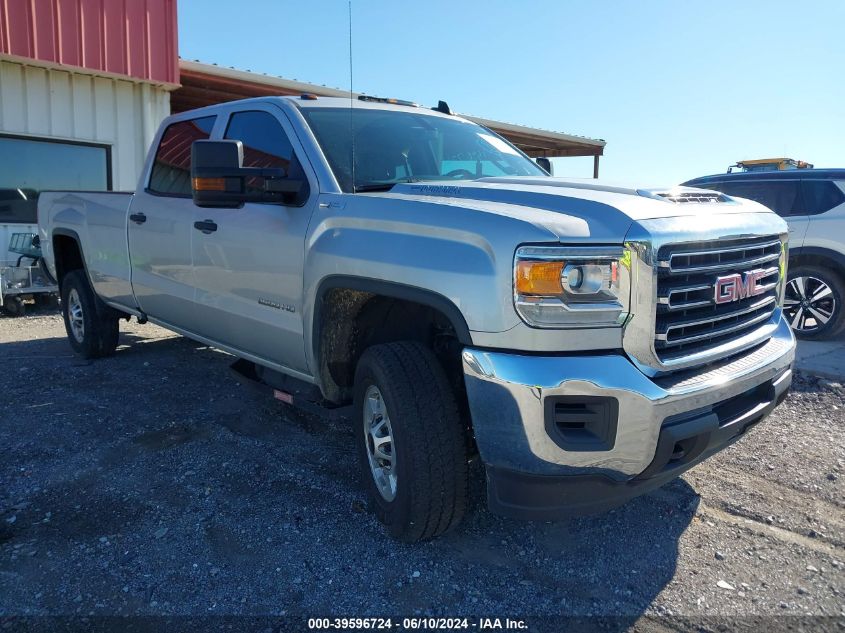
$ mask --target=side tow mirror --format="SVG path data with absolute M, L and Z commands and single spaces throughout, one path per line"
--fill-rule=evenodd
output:
M 192 195 L 194 203 L 199 207 L 238 208 L 246 202 L 291 202 L 303 187 L 304 181 L 288 177 L 283 168 L 243 168 L 243 146 L 240 140 L 226 140 L 216 141 L 202 140 L 193 142 L 191 154 L 191 173 Z M 255 178 L 263 180 L 263 185 L 259 190 L 247 185 L 248 181 Z
M 538 165 L 551 176 L 553 175 L 553 166 L 550 159 L 546 157 L 537 157 L 535 160 Z

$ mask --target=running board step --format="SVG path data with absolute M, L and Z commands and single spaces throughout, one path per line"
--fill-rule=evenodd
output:
M 282 403 L 319 416 L 332 419 L 350 419 L 352 409 L 350 405 L 335 407 L 325 404 L 319 389 L 315 386 L 272 370 L 257 366 L 253 363 L 244 359 L 237 359 L 230 367 L 230 371 L 237 382 L 245 386 L 258 396 L 272 398 Z

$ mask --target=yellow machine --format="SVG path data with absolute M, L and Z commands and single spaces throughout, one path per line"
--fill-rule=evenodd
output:
M 734 168 L 741 168 L 743 172 L 764 171 L 789 170 L 798 169 L 812 169 L 813 165 L 803 161 L 783 157 L 781 158 L 775 158 L 759 159 L 739 161 L 727 169 L 730 174 Z

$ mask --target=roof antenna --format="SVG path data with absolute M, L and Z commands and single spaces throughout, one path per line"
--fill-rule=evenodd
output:
M 354 105 L 353 80 L 353 59 L 352 55 L 353 51 L 352 42 L 352 0 L 348 0 L 349 45 L 349 88 L 350 110 L 349 116 L 350 130 L 350 157 L 351 185 L 352 193 L 355 193 L 356 184 L 355 173 L 355 154 L 354 147 L 355 141 L 353 111 Z

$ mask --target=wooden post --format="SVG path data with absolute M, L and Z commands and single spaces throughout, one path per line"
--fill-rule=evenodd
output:
M 594 158 L 593 173 L 593 178 L 596 179 L 599 177 L 599 162 L 600 156 L 595 154 Z

